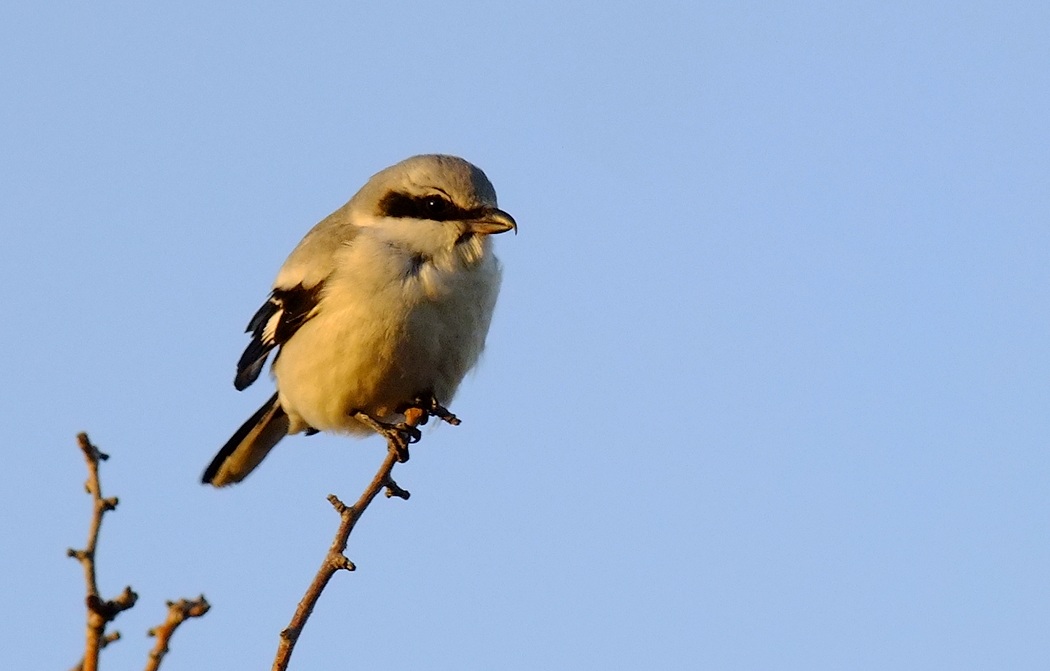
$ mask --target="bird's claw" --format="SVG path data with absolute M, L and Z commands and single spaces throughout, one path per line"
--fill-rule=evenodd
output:
M 425 424 L 428 418 L 432 416 L 455 426 L 459 425 L 461 422 L 455 415 L 446 408 L 440 404 L 432 394 L 422 395 L 413 400 L 402 412 L 406 410 L 415 410 L 420 411 L 422 418 L 418 424 Z
M 456 415 L 450 412 L 449 410 L 432 399 L 432 406 L 428 409 L 428 413 L 454 426 L 459 426 L 461 422 Z
M 377 420 L 363 412 L 357 412 L 353 414 L 357 420 L 370 427 L 386 439 L 391 450 L 396 453 L 398 462 L 403 463 L 409 460 L 409 445 L 419 442 L 422 435 L 418 428 L 406 423 L 392 424 Z
M 413 444 L 419 442 L 422 436 L 421 431 L 416 427 L 406 423 L 400 423 L 392 427 L 394 430 L 401 434 L 408 444 Z
M 395 425 L 378 422 L 383 428 L 380 432 L 387 440 L 391 450 L 395 451 L 398 463 L 403 463 L 409 461 L 409 445 L 419 442 L 422 436 L 420 430 L 415 427 L 405 423 L 400 423 Z
M 404 463 L 408 461 L 410 457 L 408 446 L 410 444 L 405 438 L 403 434 L 395 433 L 393 437 L 388 437 L 388 441 L 389 449 L 394 452 L 398 463 Z
M 398 410 L 406 416 L 406 421 L 397 424 L 393 424 L 380 421 L 363 412 L 352 413 L 357 420 L 376 431 L 386 439 L 390 448 L 396 455 L 398 461 L 402 463 L 409 460 L 409 446 L 420 441 L 422 436 L 418 426 L 426 424 L 429 417 L 433 416 L 452 425 L 460 425 L 460 421 L 456 416 L 438 402 L 432 394 L 424 394 Z

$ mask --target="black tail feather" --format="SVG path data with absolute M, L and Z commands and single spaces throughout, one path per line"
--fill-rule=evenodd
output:
M 287 432 L 287 417 L 278 402 L 277 392 L 265 403 L 240 427 L 220 450 L 202 474 L 202 483 L 220 486 L 241 480 L 254 468 Z M 225 463 L 236 454 L 243 464 L 241 470 L 236 473 L 227 473 L 220 481 L 216 479 Z

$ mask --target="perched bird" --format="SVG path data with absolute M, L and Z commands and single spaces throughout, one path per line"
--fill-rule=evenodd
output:
M 285 435 L 323 431 L 352 434 L 380 433 L 396 444 L 402 459 L 407 459 L 407 444 L 419 438 L 415 425 L 432 415 L 456 424 L 458 420 L 445 409 L 467 371 L 475 365 L 484 346 L 500 284 L 501 268 L 492 250 L 490 235 L 518 228 L 513 217 L 498 208 L 495 190 L 482 170 L 459 157 L 421 154 L 376 173 L 351 200 L 315 226 L 291 253 L 277 275 L 271 295 L 247 325 L 252 339 L 238 362 L 234 386 L 241 391 L 257 379 L 272 349 L 279 348 L 271 368 L 278 390 L 222 447 L 203 474 L 202 482 L 220 487 L 243 480 Z

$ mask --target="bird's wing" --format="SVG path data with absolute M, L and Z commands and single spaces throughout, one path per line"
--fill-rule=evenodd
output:
M 325 282 L 335 269 L 337 251 L 353 242 L 359 229 L 350 222 L 349 203 L 327 217 L 311 229 L 289 256 L 279 272 L 270 298 L 253 316 L 246 330 L 253 338 L 239 360 L 234 385 L 239 390 L 243 390 L 257 379 L 271 350 L 289 340 L 297 329 L 314 315 L 323 294 Z
M 288 341 L 297 330 L 314 315 L 322 296 L 325 284 L 323 280 L 309 287 L 299 284 L 289 288 L 275 288 L 268 300 L 254 315 L 245 331 L 252 334 L 252 339 L 238 362 L 234 385 L 239 390 L 245 389 L 257 379 L 271 350 L 275 347 Z

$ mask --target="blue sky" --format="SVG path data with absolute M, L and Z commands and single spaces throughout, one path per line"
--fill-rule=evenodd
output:
M 271 393 L 265 381 L 240 394 L 230 384 L 247 323 L 294 243 L 379 169 L 417 152 L 461 154 L 486 170 L 521 234 L 497 239 L 505 280 L 484 360 L 451 406 L 465 423 L 431 431 L 395 475 L 412 500 L 377 500 L 353 535 L 348 553 L 359 569 L 334 579 L 297 647 L 292 668 L 397 665 L 405 668 L 1044 669 L 1050 656 L 1050 452 L 1050 225 L 1050 54 L 1048 6 L 1032 2 L 451 3 L 362 6 L 322 2 L 260 8 L 248 3 L 9 3 L 0 9 L 0 262 L 6 474 L 0 567 L 8 616 L 0 641 L 10 668 L 69 668 L 82 651 L 82 574 L 63 551 L 83 544 L 90 507 L 74 433 L 84 429 L 113 458 L 103 466 L 104 488 L 122 501 L 102 532 L 98 577 L 106 597 L 131 583 L 141 601 L 115 623 L 126 638 L 104 652 L 105 667 L 134 668 L 145 663 L 145 630 L 163 619 L 164 600 L 205 593 L 214 610 L 178 631 L 164 669 L 265 668 L 338 523 L 324 496 L 357 497 L 384 456 L 381 441 L 322 436 L 289 439 L 241 486 L 217 492 L 197 483 L 217 446 Z

